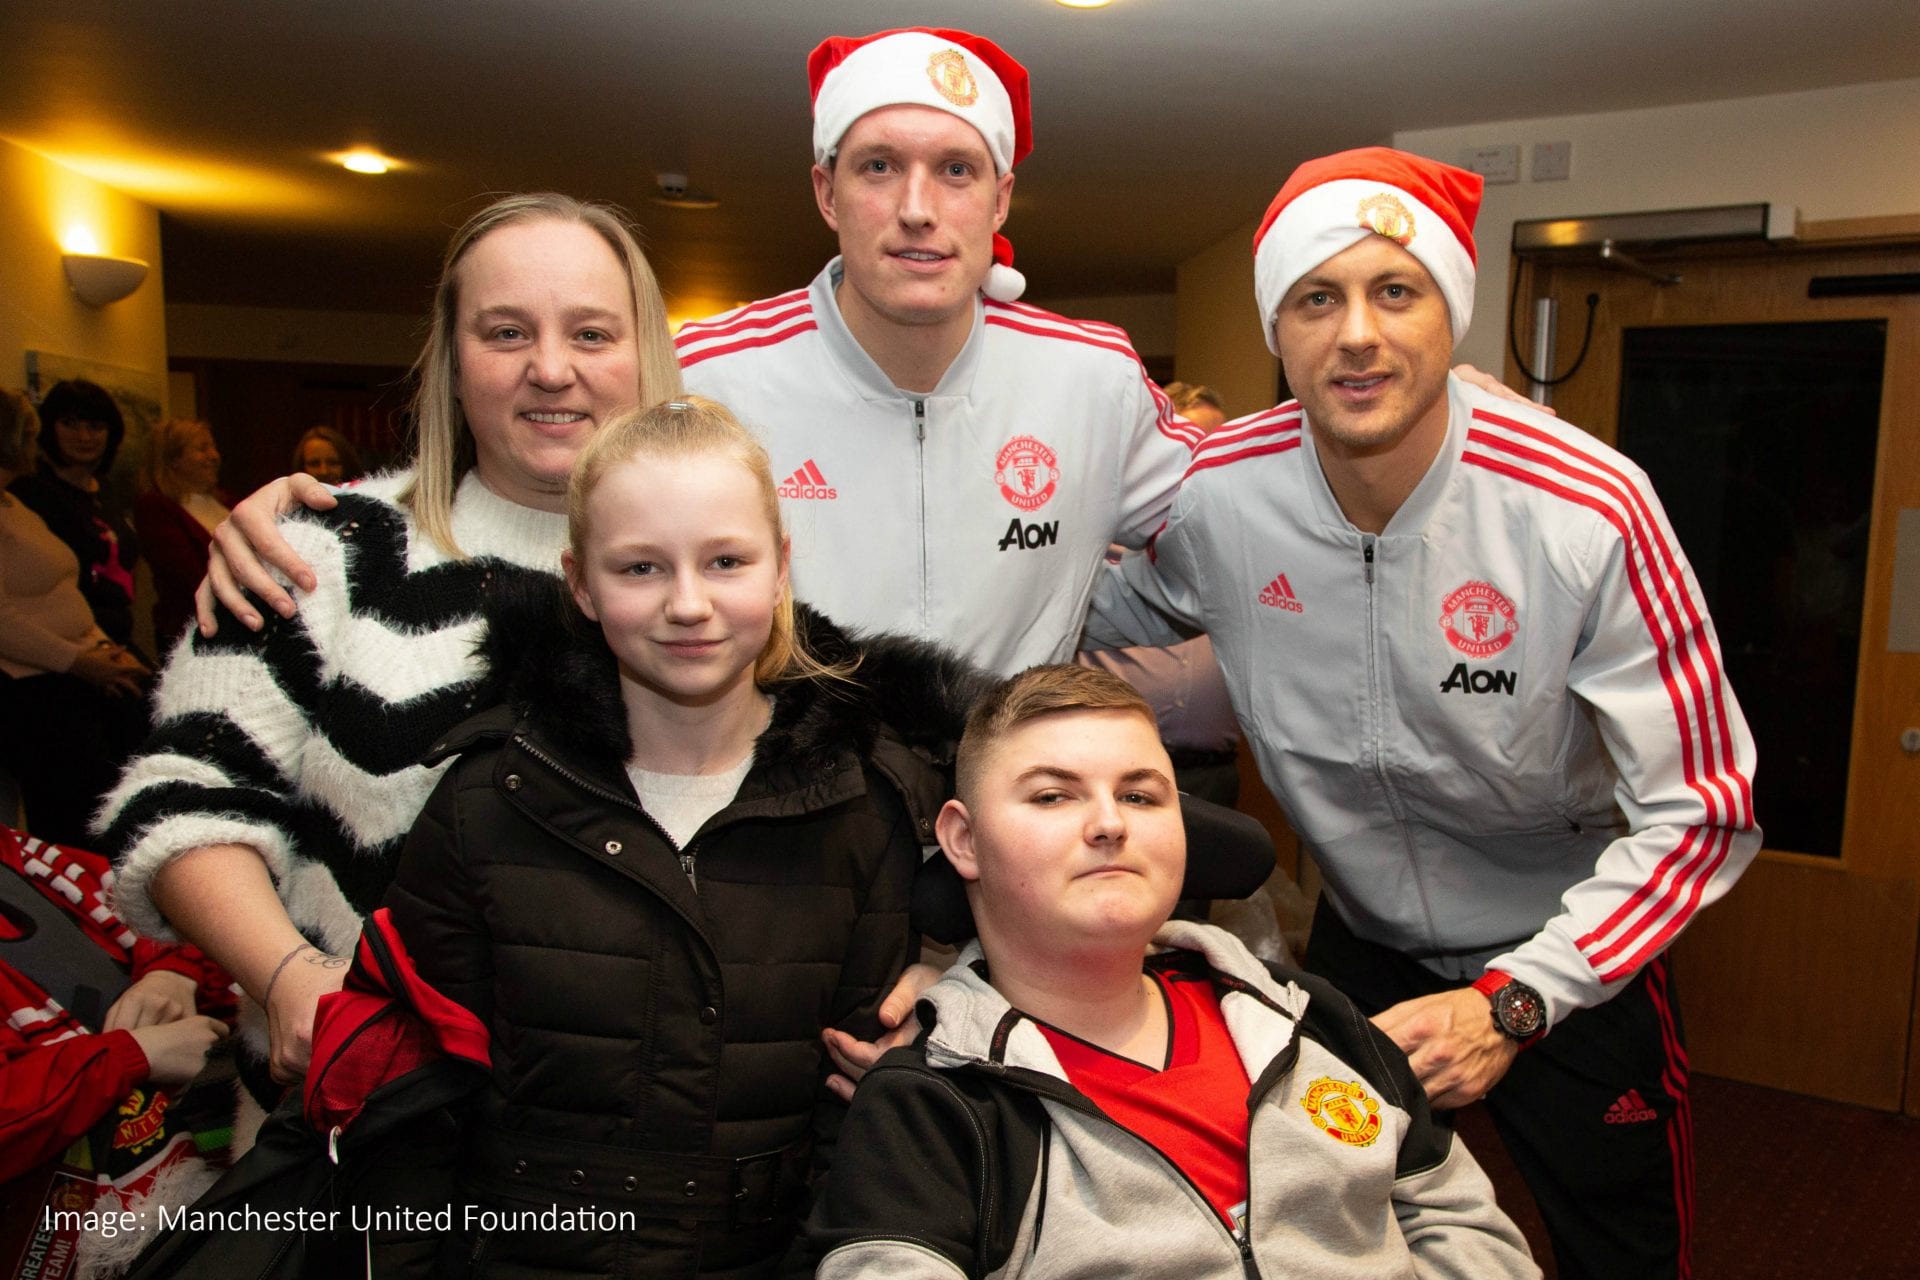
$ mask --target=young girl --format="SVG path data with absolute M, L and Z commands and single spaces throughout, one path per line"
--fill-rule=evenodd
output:
M 909 956 L 908 894 L 943 783 L 886 724 L 938 741 L 956 741 L 970 670 L 916 642 L 882 638 L 855 645 L 822 618 L 792 604 L 787 549 L 766 454 L 721 405 L 691 397 L 614 420 L 591 440 L 571 476 L 566 592 L 492 603 L 485 654 L 507 702 L 457 728 L 436 750 L 457 755 L 409 837 L 387 905 L 423 979 L 477 1014 L 491 1032 L 492 1074 L 462 1139 L 461 1186 L 483 1212 L 466 1246 L 474 1275 L 665 1276 L 770 1274 L 787 1246 L 838 1121 L 839 1105 L 824 1089 L 823 1025 L 873 1038 L 878 1004 Z M 569 1230 L 562 1212 L 592 1207 L 595 1225 Z

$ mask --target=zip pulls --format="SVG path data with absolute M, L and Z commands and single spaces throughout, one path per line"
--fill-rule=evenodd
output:
M 913 403 L 914 428 L 916 435 L 916 475 L 920 550 L 918 619 L 920 627 L 925 629 L 929 620 L 929 541 L 930 535 L 927 506 L 926 454 L 924 446 L 926 437 L 926 403 L 924 397 L 915 397 Z
M 1254 1259 L 1250 1240 L 1252 1203 L 1250 1166 L 1247 1212 L 1239 1229 L 1229 1228 L 1206 1195 L 1182 1167 L 1153 1142 L 1120 1124 L 1069 1083 L 1029 1068 L 1010 1068 L 998 1062 L 987 1068 L 1036 1095 L 1103 1122 L 1144 1147 L 1163 1163 L 1188 1190 L 1211 1223 L 1233 1243 L 1242 1261 L 1246 1276 L 1258 1278 L 1259 1274 Z
M 1362 538 L 1365 581 L 1370 585 L 1374 583 L 1375 541 L 1375 535 L 1367 534 Z
M 655 817 L 633 799 L 610 790 L 580 776 L 531 743 L 525 736 L 516 734 L 513 739 L 515 745 L 560 776 L 589 794 L 634 811 L 660 834 L 669 846 L 676 850 L 680 867 L 697 893 L 694 859 L 697 839 L 682 849 Z

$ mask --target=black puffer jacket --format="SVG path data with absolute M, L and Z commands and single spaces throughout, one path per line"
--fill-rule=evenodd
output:
M 841 1109 L 821 1084 L 828 1069 L 818 1032 L 830 1024 L 871 1039 L 877 1006 L 910 954 L 909 893 L 945 782 L 889 725 L 917 744 L 952 744 L 980 678 L 965 664 L 921 643 L 884 637 L 858 643 L 803 609 L 801 633 L 825 661 L 863 653 L 854 682 L 804 681 L 776 688 L 773 718 L 737 796 L 680 851 L 640 806 L 623 770 L 631 748 L 613 660 L 597 627 L 578 619 L 557 591 L 490 607 L 487 661 L 505 680 L 506 703 L 448 734 L 436 754 L 457 754 L 410 836 L 387 904 L 424 978 L 489 1024 L 494 1057 L 490 1086 L 476 1105 L 460 1164 L 467 1194 L 489 1212 L 548 1216 L 484 1221 L 462 1246 L 475 1276 L 756 1276 L 773 1272 L 805 1207 L 807 1177 L 823 1169 Z M 557 1211 L 589 1209 L 597 1216 L 586 1230 L 547 1229 Z M 691 858 L 699 890 L 681 865 Z

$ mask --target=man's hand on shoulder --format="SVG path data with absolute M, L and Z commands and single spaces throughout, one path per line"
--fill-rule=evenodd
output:
M 1490 1000 L 1469 986 L 1401 1002 L 1381 1012 L 1371 1020 L 1405 1052 L 1435 1109 L 1455 1109 L 1479 1100 L 1503 1077 L 1520 1049 L 1518 1043 L 1502 1034 L 1493 1021 Z

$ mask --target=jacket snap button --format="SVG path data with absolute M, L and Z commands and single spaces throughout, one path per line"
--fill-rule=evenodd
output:
M 932 823 L 927 819 L 923 817 L 918 820 L 918 828 L 923 834 L 931 830 Z
M 624 1181 L 624 1189 L 629 1192 L 637 1190 L 637 1178 L 633 1176 L 627 1176 Z
M 605 842 L 604 849 L 609 856 L 617 856 L 623 851 L 623 845 L 621 841 L 615 840 L 609 840 Z
M 717 1022 L 719 1015 L 718 1010 L 714 1007 L 709 1005 L 702 1008 L 699 1014 L 700 1021 L 706 1025 L 712 1025 Z
M 697 1183 L 694 1181 L 688 1181 L 683 1188 L 684 1195 L 689 1198 L 694 1197 L 697 1193 Z
M 517 791 L 522 785 L 522 779 L 520 775 L 516 774 L 510 774 L 505 777 L 504 782 L 505 787 L 510 791 Z
M 516 1175 L 521 1175 L 525 1173 L 527 1168 L 527 1161 L 523 1159 L 515 1160 L 512 1171 Z
M 574 1170 L 569 1174 L 568 1181 L 571 1186 L 578 1187 L 584 1184 L 585 1178 L 584 1172 L 580 1170 Z

